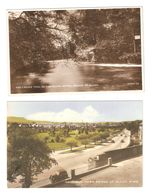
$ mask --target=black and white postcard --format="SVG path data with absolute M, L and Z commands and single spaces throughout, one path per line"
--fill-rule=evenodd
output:
M 109 91 L 142 90 L 142 49 L 141 45 L 142 41 L 141 24 L 141 8 L 123 8 L 118 8 L 77 9 L 44 10 L 12 10 L 8 11 L 9 35 L 9 51 L 10 73 L 10 93 L 14 94 L 23 93 L 35 93 L 58 92 L 90 92 Z

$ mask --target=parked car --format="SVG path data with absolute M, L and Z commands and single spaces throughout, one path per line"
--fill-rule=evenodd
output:
M 49 179 L 51 183 L 52 184 L 53 184 L 63 181 L 68 178 L 68 175 L 66 170 L 59 166 L 56 166 L 52 168 L 50 172 L 50 176 Z

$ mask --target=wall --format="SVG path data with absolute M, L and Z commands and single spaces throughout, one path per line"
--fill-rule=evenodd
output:
M 135 157 L 141 155 L 142 155 L 142 145 L 137 145 L 139 146 L 134 146 L 122 149 L 120 149 L 108 151 L 99 155 L 94 158 L 91 159 L 93 160 L 88 161 L 88 165 L 89 169 L 92 169 L 98 167 L 107 165 L 108 161 L 108 158 L 112 158 L 112 163 L 116 163 L 120 161 Z

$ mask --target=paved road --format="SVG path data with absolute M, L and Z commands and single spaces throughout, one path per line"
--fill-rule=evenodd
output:
M 109 150 L 116 149 L 124 148 L 128 146 L 130 142 L 130 131 L 129 131 L 125 129 L 123 132 L 116 137 L 114 138 L 115 142 L 116 143 L 108 143 L 102 146 L 97 146 L 93 148 L 89 149 L 79 152 L 73 153 L 69 153 L 63 154 L 63 151 L 58 153 L 54 155 L 55 159 L 58 161 L 59 165 L 66 169 L 68 171 L 69 177 L 71 169 L 76 169 L 76 174 L 84 172 L 88 170 L 88 158 L 91 157 L 95 156 Z M 32 186 L 34 187 L 38 187 L 47 183 L 49 183 L 49 179 L 48 181 L 49 175 L 50 175 L 49 170 L 45 170 L 43 173 L 38 176 L 38 181 Z M 124 140 L 124 142 L 120 142 L 123 140 Z
M 107 143 L 101 146 L 97 146 L 93 148 L 74 153 L 63 153 L 63 151 L 60 151 L 54 154 L 53 154 L 52 158 L 53 157 L 56 159 L 60 166 L 61 166 L 67 170 L 69 175 L 70 175 L 71 168 L 72 169 L 76 169 L 76 173 L 80 173 L 85 172 L 88 168 L 88 158 L 91 157 L 95 156 L 109 150 L 116 149 L 124 148 L 128 146 L 130 142 L 130 131 L 124 129 L 123 132 L 116 137 L 114 138 L 115 142 L 116 143 Z M 50 175 L 49 169 L 42 172 L 44 173 L 38 175 L 37 178 L 36 183 L 32 186 L 36 187 L 40 187 L 38 186 L 44 185 L 50 181 L 48 179 Z M 8 185 L 11 187 L 16 187 L 20 185 L 18 184 L 13 183 Z M 121 141 L 124 140 L 124 142 Z
M 129 131 L 125 129 L 122 134 L 114 138 L 115 142 L 116 143 L 109 143 L 102 146 L 97 146 L 93 148 L 88 149 L 80 152 L 69 154 L 65 154 L 55 155 L 55 157 L 59 164 L 67 170 L 69 171 L 72 169 L 77 169 L 88 165 L 88 158 L 91 157 L 95 156 L 104 152 L 108 150 L 124 148 L 128 146 L 130 142 L 130 131 Z M 124 142 L 121 141 L 124 140 Z
M 142 185 L 142 156 L 141 156 L 139 157 L 138 157 L 127 160 L 115 164 L 114 163 L 112 167 L 108 167 L 108 168 L 89 175 L 81 178 L 81 179 L 73 181 L 73 180 L 66 183 L 59 186 L 62 187 L 141 187 Z

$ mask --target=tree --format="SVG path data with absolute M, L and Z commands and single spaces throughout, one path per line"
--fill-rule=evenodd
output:
M 70 58 L 80 60 L 92 60 L 96 62 L 109 63 L 131 63 L 141 63 L 140 40 L 135 43 L 135 35 L 140 35 L 140 9 L 136 8 L 122 9 L 106 9 L 72 10 L 36 11 L 9 12 L 9 28 L 10 62 L 10 69 L 12 85 L 12 90 L 16 91 L 13 84 L 16 83 L 16 76 L 25 76 L 31 73 L 35 73 L 42 74 L 47 73 L 50 67 L 47 61 L 52 60 L 66 59 Z M 41 85 L 41 80 L 37 78 L 32 81 Z M 137 52 L 134 50 L 140 50 Z
M 60 141 L 60 137 L 58 133 L 55 137 L 55 141 L 59 143 Z
M 84 146 L 86 149 L 87 147 L 87 146 L 89 143 L 89 139 L 82 139 L 81 142 Z
M 88 143 L 89 145 L 89 135 L 87 134 L 82 134 L 78 136 L 78 138 L 80 141 L 85 147 L 86 149 L 87 145 Z
M 78 141 L 76 139 L 72 138 L 68 138 L 66 142 L 66 146 L 67 144 L 70 148 L 72 152 L 72 148 L 78 146 Z
M 92 140 L 95 144 L 96 146 L 97 140 L 98 142 L 101 138 L 101 137 L 100 133 L 96 132 L 91 134 L 91 138 Z
M 49 140 L 49 136 L 47 136 L 44 138 L 45 144 L 46 142 L 46 145 Z
M 46 144 L 42 141 L 34 137 L 33 133 L 28 130 L 22 129 L 23 130 L 16 129 L 12 136 L 9 140 L 8 145 L 8 179 L 9 181 L 13 181 L 18 175 L 22 176 L 22 179 L 19 181 L 22 183 L 22 187 L 24 187 L 28 188 L 32 184 L 34 176 L 35 176 L 40 173 L 45 169 L 51 168 L 52 162 L 49 156 L 49 155 L 51 151 Z
M 132 134 L 133 134 L 139 131 L 139 127 L 141 122 L 140 120 L 135 120 L 137 121 L 132 121 L 124 122 L 124 128 L 126 128 L 132 132 Z
M 88 55 L 88 48 L 90 47 L 94 50 L 95 54 L 95 61 L 107 63 L 124 63 L 124 59 L 128 56 L 129 61 L 134 63 L 138 63 L 140 54 L 140 45 L 139 48 L 139 56 L 135 52 L 134 46 L 135 44 L 134 35 L 140 35 L 140 8 L 122 8 L 120 9 L 102 9 L 82 10 L 78 10 L 72 14 L 69 20 L 69 26 L 71 33 L 72 37 L 75 41 L 76 44 L 80 51 L 86 49 L 85 55 Z M 86 60 L 87 57 L 83 58 Z M 135 58 L 133 62 L 133 57 Z
M 101 132 L 100 135 L 101 139 L 105 139 L 109 137 L 110 135 L 108 131 L 103 131 L 105 132 Z
M 18 12 L 9 12 L 9 28 L 10 50 L 10 55 L 11 73 L 12 79 L 14 75 L 27 74 L 31 72 L 35 72 L 42 73 L 48 70 L 48 64 L 44 63 L 44 61 L 57 59 L 59 58 L 61 59 L 64 52 L 65 47 L 65 43 L 68 42 L 66 37 L 64 36 L 67 31 L 66 27 L 64 29 L 63 26 L 66 26 L 65 18 L 66 18 L 66 11 L 62 10 L 55 11 L 23 11 L 18 14 Z

